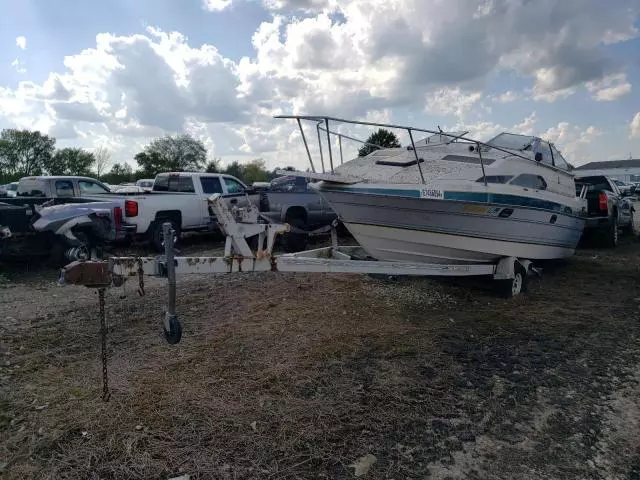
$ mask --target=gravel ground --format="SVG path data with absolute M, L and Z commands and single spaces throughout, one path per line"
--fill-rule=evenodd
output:
M 134 284 L 108 291 L 110 402 L 102 403 L 96 292 L 82 287 L 57 287 L 55 272 L 37 268 L 4 270 L 0 281 L 0 471 L 6 479 L 45 478 L 169 478 L 188 473 L 192 478 L 319 478 L 562 479 L 587 478 L 640 479 L 640 275 L 640 243 L 627 238 L 617 250 L 581 250 L 569 261 L 545 265 L 542 279 L 532 279 L 528 293 L 514 300 L 498 300 L 485 280 L 377 279 L 357 275 L 259 274 L 179 279 L 179 313 L 184 326 L 183 342 L 171 347 L 163 341 L 160 325 L 166 292 L 162 280 L 147 279 L 146 297 L 137 297 Z M 219 246 L 207 241 L 185 245 L 184 253 L 219 253 Z

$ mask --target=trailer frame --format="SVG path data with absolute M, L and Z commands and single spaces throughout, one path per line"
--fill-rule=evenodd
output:
M 60 284 L 72 284 L 101 289 L 121 285 L 128 279 L 138 277 L 143 295 L 143 276 L 168 278 L 168 301 L 163 326 L 166 339 L 171 344 L 180 342 L 182 329 L 176 311 L 176 276 L 264 272 L 346 273 L 397 276 L 489 276 L 494 279 L 502 295 L 506 297 L 516 296 L 526 289 L 528 275 L 539 272 L 529 260 L 512 257 L 503 257 L 494 263 L 474 264 L 437 264 L 410 262 L 380 261 L 372 258 L 359 246 L 339 246 L 336 231 L 337 221 L 331 227 L 332 246 L 295 253 L 276 255 L 273 250 L 277 235 L 289 231 L 288 224 L 263 223 L 257 208 L 253 205 L 243 208 L 229 208 L 220 194 L 215 194 L 208 200 L 226 237 L 224 256 L 175 256 L 173 241 L 174 235 L 170 223 L 164 223 L 165 254 L 153 257 L 114 257 L 103 261 L 89 260 L 72 262 L 61 270 Z M 249 246 L 247 239 L 258 236 L 258 248 L 254 252 Z

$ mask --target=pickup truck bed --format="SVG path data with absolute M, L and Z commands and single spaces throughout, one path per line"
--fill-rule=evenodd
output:
M 587 190 L 586 194 L 587 206 L 587 217 L 585 221 L 585 227 L 584 234 L 598 236 L 601 244 L 608 247 L 615 247 L 618 242 L 618 230 L 621 229 L 632 234 L 634 230 L 633 217 L 634 207 L 632 202 L 622 194 L 613 180 L 605 175 L 581 177 L 575 179 L 577 193 L 579 194 L 584 186 Z
M 258 195 L 237 179 L 229 175 L 192 172 L 170 172 L 157 175 L 151 192 L 111 192 L 108 187 L 97 180 L 85 177 L 44 176 L 36 177 L 26 177 L 20 180 L 18 187 L 18 204 L 24 197 L 39 203 L 53 197 L 68 202 L 104 202 L 112 201 L 119 203 L 123 216 L 121 228 L 131 237 L 151 242 L 159 250 L 163 250 L 162 223 L 167 222 L 172 223 L 177 241 L 182 231 L 202 231 L 218 229 L 214 217 L 206 200 L 214 193 L 222 194 L 232 204 L 242 206 L 250 201 L 257 204 Z

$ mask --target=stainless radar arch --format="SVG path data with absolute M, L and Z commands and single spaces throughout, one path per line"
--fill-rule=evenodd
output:
M 459 141 L 469 144 L 478 155 L 484 179 L 486 186 L 486 179 L 484 161 L 481 148 L 490 149 L 502 152 L 508 155 L 518 157 L 530 161 L 531 159 L 513 150 L 509 150 L 495 145 L 491 145 L 481 141 L 467 137 L 468 131 L 458 134 L 445 133 L 441 129 L 433 130 L 395 124 L 351 120 L 334 117 L 322 116 L 294 115 L 279 115 L 274 117 L 280 119 L 295 119 L 298 124 L 312 170 L 315 174 L 316 171 L 303 127 L 302 121 L 307 121 L 315 123 L 318 140 L 322 172 L 325 173 L 324 155 L 322 146 L 321 131 L 326 132 L 330 171 L 334 173 L 333 157 L 330 137 L 333 135 L 338 137 L 341 164 L 343 163 L 342 140 L 343 138 L 376 148 L 382 149 L 382 146 L 366 142 L 350 136 L 330 129 L 329 122 L 330 122 L 395 129 L 406 131 L 409 137 L 422 183 L 425 181 L 418 154 L 412 133 L 417 132 L 443 136 L 447 138 L 446 144 Z

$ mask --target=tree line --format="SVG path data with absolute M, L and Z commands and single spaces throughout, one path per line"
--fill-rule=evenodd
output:
M 171 171 L 192 171 L 230 174 L 249 184 L 260 181 L 269 181 L 277 176 L 276 169 L 268 172 L 263 161 L 259 159 L 244 163 L 235 161 L 223 168 L 221 158 L 208 159 L 208 153 L 204 143 L 187 134 L 167 135 L 153 140 L 134 156 L 138 166 L 137 170 L 127 163 L 112 163 L 110 152 L 105 148 L 89 151 L 79 148 L 67 148 L 55 149 L 56 139 L 38 131 L 11 129 L 5 129 L 0 132 L 0 185 L 14 181 L 26 176 L 47 175 L 77 175 L 94 177 L 106 183 L 113 184 L 132 182 L 142 178 L 154 178 L 157 173 Z

